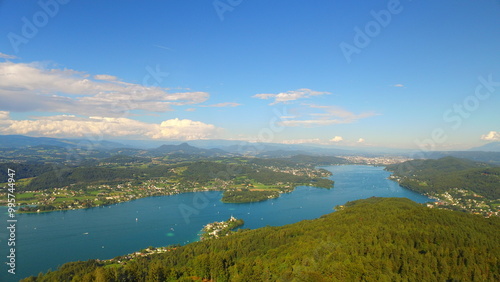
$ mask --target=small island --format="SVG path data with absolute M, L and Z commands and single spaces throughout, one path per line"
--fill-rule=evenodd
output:
M 264 201 L 269 199 L 278 198 L 280 194 L 285 192 L 280 191 L 270 191 L 266 190 L 262 191 L 257 191 L 241 190 L 239 191 L 224 191 L 223 196 L 221 200 L 224 203 L 244 203 Z
M 226 221 L 209 223 L 203 227 L 202 232 L 200 237 L 202 241 L 207 239 L 218 238 L 223 236 L 227 236 L 232 233 L 232 230 L 243 225 L 244 223 L 243 219 L 237 219 L 232 216 Z

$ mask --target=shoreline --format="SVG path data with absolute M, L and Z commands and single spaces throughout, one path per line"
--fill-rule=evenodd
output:
M 212 191 L 225 193 L 223 192 L 231 190 L 210 189 L 200 190 L 194 190 L 189 191 L 173 191 L 175 192 L 169 191 L 168 193 L 157 195 L 148 195 L 143 197 L 133 198 L 128 200 L 113 202 L 113 203 L 97 205 L 85 207 L 72 208 L 60 209 L 46 210 L 32 211 L 19 211 L 24 205 L 18 207 L 17 214 L 37 214 L 53 212 L 64 211 L 83 210 L 100 207 L 104 207 L 122 203 L 130 202 L 134 200 L 142 199 L 152 197 L 169 196 L 181 194 L 185 193 L 208 192 Z M 317 169 L 321 169 L 326 167 L 335 166 L 346 166 L 351 165 L 360 166 L 381 167 L 385 167 L 386 165 L 373 164 L 359 163 L 352 163 L 348 164 L 338 164 L 318 166 L 314 167 Z M 286 193 L 288 193 L 293 192 L 298 186 L 313 187 L 320 189 L 325 189 L 324 187 L 319 187 L 311 185 L 303 184 L 297 184 L 290 187 Z M 224 204 L 236 204 L 255 203 L 255 201 L 239 202 L 225 202 L 221 200 L 225 197 L 221 194 L 220 202 Z M 277 199 L 281 197 L 281 194 L 285 193 L 280 191 L 278 196 L 274 198 L 270 198 L 259 201 L 258 202 L 266 201 L 270 199 Z M 332 175 L 326 176 L 321 179 L 329 179 Z M 420 194 L 417 192 L 407 188 L 400 185 L 402 187 L 409 190 Z M 1 205 L 0 207 L 6 207 L 6 205 Z M 335 187 L 327 188 L 326 189 L 331 189 Z M 428 195 L 422 194 L 421 195 L 427 196 Z M 52 188 L 55 189 L 61 189 L 59 188 Z
M 76 208 L 56 209 L 50 210 L 28 211 L 20 211 L 19 209 L 26 205 L 17 206 L 16 214 L 39 214 L 52 212 L 56 212 L 80 210 L 84 210 L 94 208 L 110 206 L 118 204 L 130 202 L 136 200 L 154 197 L 160 197 L 177 195 L 187 193 L 212 192 L 222 192 L 221 196 L 219 201 L 224 204 L 236 204 L 255 203 L 255 201 L 241 202 L 236 203 L 230 202 L 226 202 L 222 201 L 223 197 L 223 193 L 229 190 L 218 190 L 220 189 L 214 190 L 209 189 L 207 190 L 185 191 L 181 192 L 169 192 L 168 194 L 160 195 L 150 195 L 142 197 L 134 198 L 129 200 L 121 201 L 116 202 L 107 204 Z M 301 186 L 310 187 L 314 187 L 320 189 L 325 189 L 325 188 L 308 185 L 302 184 L 298 184 L 291 187 L 286 193 L 293 192 L 297 187 Z M 279 192 L 278 197 L 265 199 L 259 202 L 280 198 L 281 194 L 286 192 Z M 0 207 L 8 207 L 5 205 L 1 205 Z

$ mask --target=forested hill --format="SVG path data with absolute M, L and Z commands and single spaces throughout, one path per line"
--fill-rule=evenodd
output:
M 476 162 L 470 160 L 458 158 L 448 156 L 436 160 L 434 159 L 420 159 L 412 160 L 397 164 L 389 165 L 387 166 L 387 170 L 394 172 L 397 176 L 409 176 L 418 175 L 424 177 L 437 174 L 448 173 L 456 172 L 468 169 L 489 167 L 490 166 L 484 163 Z
M 399 178 L 400 185 L 415 191 L 428 194 L 435 193 L 443 193 L 453 188 L 470 190 L 490 200 L 500 199 L 500 167 L 493 167 L 486 164 L 452 157 L 446 157 L 436 160 L 413 160 L 398 164 L 390 165 L 385 169 L 393 172 L 395 177 Z
M 425 194 L 437 200 L 437 202 L 429 203 L 435 207 L 480 214 L 484 216 L 500 216 L 500 167 L 491 166 L 487 164 L 475 162 L 468 160 L 451 157 L 446 157 L 436 160 L 414 160 L 387 166 L 386 169 L 394 173 L 390 178 L 398 182 L 402 186 L 420 193 Z
M 350 203 L 340 210 L 315 220 L 305 221 L 280 227 L 267 227 L 254 230 L 239 231 L 228 237 L 189 244 L 185 246 L 173 248 L 168 252 L 131 260 L 121 264 L 109 261 L 98 261 L 76 262 L 63 265 L 59 270 L 27 279 L 23 281 L 188 281 L 205 279 L 213 281 L 426 281 L 500 281 L 500 224 L 500 218 L 485 218 L 473 215 L 442 210 L 430 209 L 406 199 L 396 198 L 371 198 Z

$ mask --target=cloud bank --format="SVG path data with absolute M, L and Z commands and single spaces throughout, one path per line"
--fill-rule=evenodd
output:
M 67 137 L 109 137 L 127 137 L 135 139 L 142 139 L 146 137 L 154 139 L 165 139 L 184 140 L 203 139 L 215 137 L 222 130 L 213 125 L 187 119 L 171 119 L 164 121 L 159 124 L 143 122 L 127 118 L 99 117 L 96 116 L 87 118 L 70 115 L 61 115 L 46 117 L 39 117 L 34 120 L 11 120 L 7 111 L 0 111 L 0 134 L 18 134 L 32 136 Z
M 298 139 L 288 140 L 284 140 L 280 143 L 285 144 L 320 144 L 322 143 L 320 139 L 318 138 L 312 138 L 308 139 Z
M 0 110 L 23 112 L 34 111 L 68 113 L 89 116 L 102 116 L 121 117 L 133 111 L 165 112 L 171 111 L 173 106 L 178 106 L 203 103 L 209 98 L 209 94 L 205 92 L 171 92 L 166 88 L 145 86 L 138 84 L 123 82 L 114 76 L 105 74 L 91 75 L 76 70 L 49 68 L 38 63 L 27 64 L 23 63 L 0 62 Z
M 231 102 L 223 102 L 225 103 L 220 103 L 209 105 L 200 105 L 200 107 L 234 107 L 239 106 L 242 104 Z

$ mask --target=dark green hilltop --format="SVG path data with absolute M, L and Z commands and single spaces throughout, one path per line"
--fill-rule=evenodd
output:
M 74 262 L 65 264 L 55 271 L 27 278 L 21 281 L 500 281 L 500 219 L 496 217 L 486 218 L 475 215 L 444 210 L 430 209 L 404 198 L 369 198 L 348 203 L 344 206 L 337 207 L 338 211 L 315 219 L 279 227 L 267 227 L 254 230 L 240 230 L 231 236 L 173 247 L 167 252 L 134 259 L 121 263 L 92 260 L 84 262 Z

